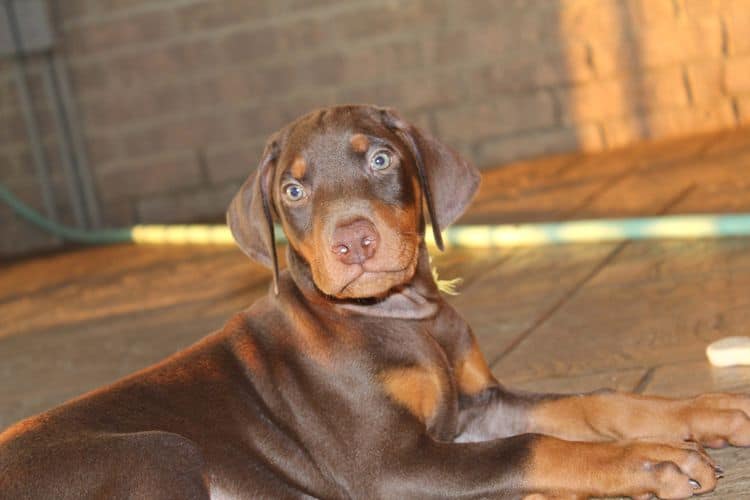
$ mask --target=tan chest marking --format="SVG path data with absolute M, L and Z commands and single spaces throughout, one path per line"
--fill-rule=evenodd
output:
M 426 424 L 434 415 L 442 398 L 442 383 L 441 378 L 437 370 L 433 368 L 416 367 L 400 368 L 388 370 L 381 375 L 383 384 L 388 395 L 397 402 L 405 407 L 415 416 Z
M 460 393 L 467 395 L 474 395 L 482 391 L 489 385 L 494 383 L 494 378 L 478 346 L 474 343 L 467 353 L 456 362 L 455 370 L 456 380 Z

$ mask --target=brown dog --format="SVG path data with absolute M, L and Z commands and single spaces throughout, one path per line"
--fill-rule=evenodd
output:
M 605 391 L 575 396 L 519 394 L 503 389 L 492 376 L 466 322 L 441 298 L 432 279 L 423 238 L 425 206 L 434 228 L 447 226 L 461 214 L 478 186 L 478 172 L 453 152 L 387 110 L 363 105 L 320 110 L 303 117 L 272 136 L 257 172 L 243 186 L 229 208 L 228 221 L 243 252 L 274 270 L 273 292 L 231 319 L 222 330 L 155 366 L 7 429 L 0 437 L 0 497 L 7 499 L 145 498 L 150 499 L 251 498 L 519 498 L 581 498 L 589 495 L 682 498 L 714 489 L 720 471 L 700 446 L 750 445 L 750 400 L 744 396 L 717 394 L 679 401 Z M 279 274 L 274 244 L 274 220 L 281 224 L 288 238 L 288 269 Z

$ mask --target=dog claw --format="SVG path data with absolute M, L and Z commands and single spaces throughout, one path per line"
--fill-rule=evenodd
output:
M 696 490 L 700 489 L 701 488 L 701 484 L 697 481 L 693 479 L 690 479 L 688 482 L 693 489 Z
M 712 468 L 714 468 L 715 478 L 719 479 L 724 477 L 724 468 L 717 464 Z

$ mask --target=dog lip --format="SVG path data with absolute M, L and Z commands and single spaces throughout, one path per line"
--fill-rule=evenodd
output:
M 368 269 L 358 264 L 359 272 L 338 290 L 335 295 L 341 294 L 343 292 L 351 285 L 356 281 L 364 276 L 368 275 L 387 274 L 393 274 L 402 272 L 406 271 L 409 267 L 408 265 L 404 267 L 396 269 Z

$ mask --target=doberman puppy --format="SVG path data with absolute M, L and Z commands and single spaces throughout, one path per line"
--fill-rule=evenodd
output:
M 243 252 L 273 270 L 273 283 L 268 296 L 231 318 L 223 329 L 161 363 L 11 427 L 0 436 L 0 498 L 9 499 L 145 498 L 150 499 L 260 498 L 584 498 L 590 496 L 628 495 L 637 498 L 684 498 L 714 489 L 721 472 L 701 446 L 750 445 L 750 399 L 741 395 L 713 394 L 687 399 L 668 399 L 605 391 L 578 395 L 535 395 L 508 391 L 493 377 L 466 322 L 441 297 L 431 276 L 424 240 L 425 220 L 428 215 L 440 243 L 440 231 L 462 214 L 479 184 L 478 172 L 447 147 L 406 122 L 393 110 L 367 106 L 342 106 L 310 112 L 271 137 L 256 172 L 245 183 L 228 208 L 228 223 Z M 282 226 L 288 239 L 287 269 L 279 272 L 274 241 L 274 221 Z

